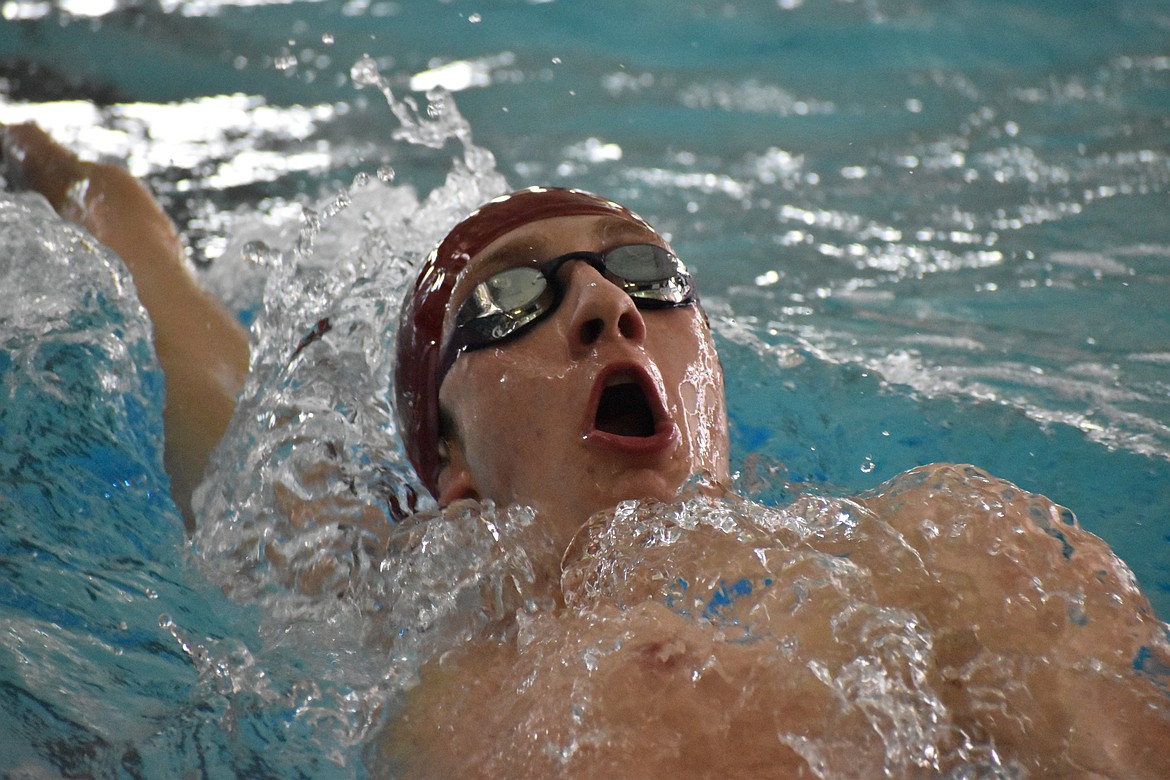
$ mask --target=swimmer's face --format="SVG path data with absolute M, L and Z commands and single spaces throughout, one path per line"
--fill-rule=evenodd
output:
M 707 324 L 697 305 L 660 309 L 638 309 L 631 298 L 587 262 L 568 262 L 556 274 L 565 294 L 557 309 L 513 340 L 463 353 L 455 360 L 440 389 L 440 405 L 454 422 L 455 434 L 446 442 L 447 460 L 439 475 L 439 499 L 443 505 L 461 497 L 490 498 L 501 504 L 521 503 L 535 507 L 565 541 L 589 515 L 629 498 L 671 499 L 689 475 L 705 471 L 722 480 L 727 474 L 727 429 L 722 372 Z M 573 251 L 603 252 L 620 245 L 648 243 L 664 246 L 661 238 L 635 222 L 612 216 L 570 216 L 537 221 L 503 235 L 473 258 L 456 283 L 444 328 L 444 344 L 451 336 L 457 311 L 476 285 L 503 269 L 520 265 L 538 265 Z

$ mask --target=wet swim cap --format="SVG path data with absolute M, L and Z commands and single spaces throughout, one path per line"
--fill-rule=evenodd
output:
M 396 336 L 395 407 L 407 454 L 419 477 L 430 492 L 436 496 L 439 467 L 439 390 L 437 372 L 443 325 L 449 300 L 457 279 L 470 260 L 497 239 L 517 228 L 536 221 L 563 216 L 616 215 L 652 230 L 640 217 L 619 204 L 581 190 L 532 187 L 489 201 L 454 227 L 423 263 L 413 287 L 409 289 L 403 304 Z

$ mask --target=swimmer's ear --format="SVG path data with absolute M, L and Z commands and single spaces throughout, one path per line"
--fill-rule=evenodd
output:
M 480 497 L 469 469 L 462 449 L 459 445 L 440 442 L 440 456 L 442 460 L 437 481 L 438 494 L 437 499 L 440 505 L 444 507 L 459 499 L 470 498 L 478 499 Z

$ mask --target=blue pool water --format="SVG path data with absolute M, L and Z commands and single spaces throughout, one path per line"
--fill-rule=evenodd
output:
M 1095 3 L 862 0 L 567 2 L 378 1 L 97 3 L 0 0 L 0 123 L 34 119 L 87 156 L 119 159 L 149 182 L 181 226 L 202 279 L 267 340 L 245 409 L 273 409 L 320 374 L 281 374 L 274 356 L 330 307 L 328 292 L 347 290 L 365 323 L 354 395 L 329 400 L 364 410 L 337 438 L 352 445 L 355 469 L 407 480 L 395 441 L 351 438 L 381 425 L 379 323 L 393 317 L 361 283 L 361 257 L 414 257 L 458 209 L 426 206 L 424 224 L 404 222 L 452 170 L 456 141 L 432 150 L 395 136 L 400 124 L 377 89 L 354 85 L 352 66 L 369 54 L 397 97 L 444 85 L 508 184 L 575 184 L 617 197 L 663 228 L 697 274 L 727 368 L 735 464 L 745 490 L 775 502 L 804 490 L 846 495 L 933 460 L 970 462 L 1066 505 L 1129 564 L 1162 618 L 1170 614 L 1170 11 L 1158 0 Z M 396 665 L 360 656 L 372 630 L 345 608 L 323 614 L 242 576 L 231 599 L 218 586 L 233 579 L 188 550 L 159 461 L 161 383 L 145 324 L 118 265 L 23 201 L 5 203 L 0 264 L 0 593 L 0 767 L 66 775 L 361 776 L 365 729 Z M 343 186 L 353 197 L 301 264 L 339 262 L 345 269 L 320 276 L 242 260 L 249 240 L 294 253 L 304 205 L 322 215 Z M 266 477 L 225 479 L 260 434 L 239 423 L 207 505 L 252 517 Z

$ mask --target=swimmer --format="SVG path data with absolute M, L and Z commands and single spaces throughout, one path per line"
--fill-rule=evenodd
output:
M 806 502 L 798 511 L 764 510 L 730 494 L 722 369 L 687 266 L 654 229 L 623 206 L 577 190 L 529 189 L 486 204 L 451 231 L 425 263 L 404 305 L 396 345 L 396 408 L 408 455 L 422 481 L 444 507 L 470 499 L 532 506 L 557 541 L 560 609 L 527 617 L 523 629 L 474 641 L 429 661 L 403 712 L 376 747 L 377 763 L 409 777 L 665 777 L 936 776 L 1159 777 L 1170 776 L 1170 702 L 1165 691 L 1170 658 L 1165 629 L 1104 542 L 1079 528 L 1059 506 L 970 467 L 935 465 L 910 472 L 889 489 L 834 503 Z M 154 325 L 166 382 L 166 457 L 177 500 L 184 509 L 229 418 L 247 369 L 247 336 L 184 270 L 176 228 L 139 183 L 116 167 L 81 162 L 34 127 L 5 129 L 6 177 L 42 192 L 63 217 L 80 223 L 124 258 Z M 863 680 L 876 681 L 906 706 L 891 710 L 866 699 Z M 676 607 L 706 586 L 701 617 Z M 734 587 L 699 584 L 709 570 Z M 675 521 L 650 510 L 670 503 Z M 710 517 L 734 520 L 734 535 Z M 704 479 L 676 497 L 696 473 Z

